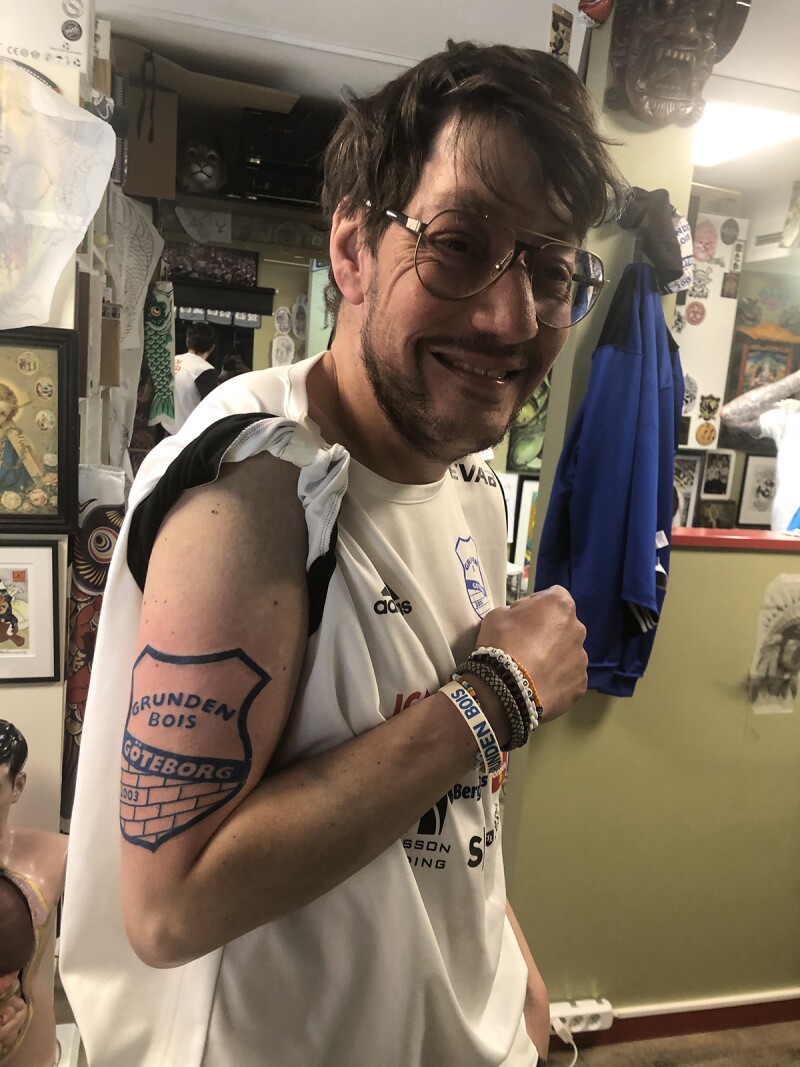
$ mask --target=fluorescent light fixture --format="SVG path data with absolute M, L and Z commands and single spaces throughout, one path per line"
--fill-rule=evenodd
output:
M 706 104 L 703 115 L 695 129 L 693 159 L 694 165 L 710 167 L 740 157 L 754 154 L 766 148 L 800 137 L 800 115 L 768 109 L 723 102 L 711 101 Z

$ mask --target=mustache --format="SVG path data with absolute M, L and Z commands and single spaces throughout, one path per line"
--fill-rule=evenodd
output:
M 533 345 L 501 345 L 494 336 L 488 333 L 474 332 L 468 336 L 440 335 L 428 335 L 418 341 L 416 345 L 432 349 L 439 347 L 446 349 L 455 349 L 467 353 L 502 360 L 513 359 L 521 355 L 529 369 L 535 368 L 540 362 Z

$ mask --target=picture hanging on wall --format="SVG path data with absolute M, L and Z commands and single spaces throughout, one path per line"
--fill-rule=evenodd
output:
M 757 455 L 747 455 L 744 473 L 737 524 L 744 527 L 763 528 L 770 528 L 772 510 L 776 486 L 776 458 Z
M 696 501 L 700 484 L 703 459 L 702 454 L 682 453 L 675 457 L 674 466 L 673 493 L 673 527 L 687 527 L 692 525 Z
M 78 349 L 76 331 L 33 327 L 0 332 L 0 533 L 69 532 L 74 528 L 77 517 L 78 428 L 77 393 Z
M 162 256 L 166 280 L 191 279 L 222 284 L 255 287 L 258 281 L 258 252 L 219 246 L 211 246 L 194 242 L 166 241 Z
M 60 678 L 58 607 L 58 543 L 54 541 L 20 541 L 0 543 L 0 684 L 14 684 L 55 681 Z
M 513 563 L 524 568 L 528 567 L 530 560 L 531 540 L 535 519 L 539 485 L 539 478 L 519 477 L 516 513 L 516 527 L 514 541 L 511 549 L 510 558 Z
M 703 500 L 721 500 L 728 499 L 731 494 L 735 466 L 736 452 L 729 450 L 713 450 L 706 453 L 700 495 Z
M 730 529 L 736 527 L 737 502 L 734 500 L 712 499 L 699 499 L 696 504 L 693 520 L 694 527 L 721 529 Z
M 550 375 L 548 374 L 520 410 L 516 419 L 510 430 L 507 463 L 508 470 L 519 473 L 538 475 L 541 469 L 542 455 L 545 437 L 550 388 Z
M 728 370 L 724 400 L 726 404 L 751 389 L 780 380 L 800 367 L 800 336 L 767 323 L 753 326 L 740 326 L 734 336 Z M 775 442 L 769 437 L 754 437 L 745 431 L 733 428 L 722 422 L 718 442 L 721 448 L 765 456 L 776 456 Z M 776 332 L 781 336 L 782 340 L 776 340 Z

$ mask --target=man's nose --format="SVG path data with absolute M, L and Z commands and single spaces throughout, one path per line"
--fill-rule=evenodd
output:
M 531 340 L 538 332 L 539 326 L 529 274 L 521 263 L 516 263 L 485 290 L 470 299 L 471 309 L 471 326 L 477 331 L 490 334 L 504 345 L 517 345 Z

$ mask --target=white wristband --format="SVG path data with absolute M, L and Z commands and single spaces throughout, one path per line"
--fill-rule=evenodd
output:
M 503 755 L 493 730 L 480 705 L 460 682 L 451 681 L 438 690 L 447 696 L 463 716 L 475 736 L 482 764 L 487 774 L 497 773 L 502 765 Z

